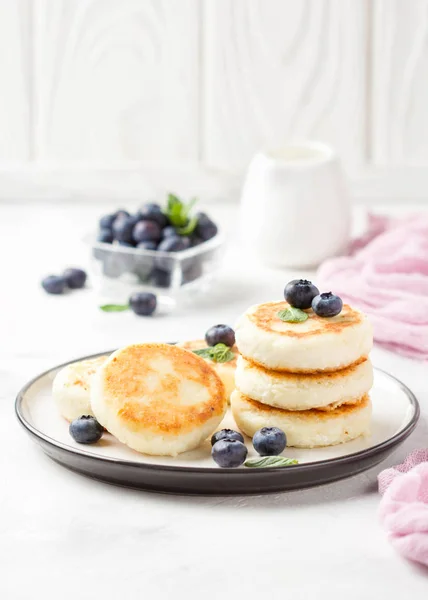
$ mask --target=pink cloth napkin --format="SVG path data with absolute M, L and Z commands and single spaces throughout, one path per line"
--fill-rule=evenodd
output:
M 403 463 L 395 467 L 383 471 L 378 475 L 379 491 L 383 495 L 380 505 L 379 513 L 381 522 L 387 531 L 392 544 L 399 553 L 409 559 L 428 566 L 428 448 L 415 451 L 409 455 Z
M 412 357 L 428 360 L 428 214 L 420 214 L 402 219 L 396 219 L 375 215 L 369 215 L 369 225 L 366 234 L 352 242 L 347 256 L 329 259 L 322 264 L 318 272 L 317 284 L 324 291 L 332 291 L 340 296 L 346 301 L 360 308 L 369 315 L 374 327 L 374 340 L 390 349 Z

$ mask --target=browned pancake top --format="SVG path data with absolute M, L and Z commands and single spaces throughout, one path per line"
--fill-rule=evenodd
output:
M 370 400 L 369 395 L 365 394 L 360 401 L 341 405 L 330 410 L 326 407 L 299 411 L 294 411 L 272 407 L 261 403 L 248 397 L 240 392 L 240 395 L 243 401 L 251 405 L 252 408 L 259 413 L 284 415 L 287 414 L 298 417 L 302 419 L 309 419 L 313 418 L 320 419 L 329 419 L 346 415 L 367 406 Z
M 94 359 L 90 359 L 76 363 L 73 367 L 72 375 L 73 377 L 70 382 L 65 385 L 69 386 L 75 385 L 77 386 L 81 386 L 86 392 L 89 388 L 89 379 L 106 360 L 108 356 L 102 356 Z M 82 368 L 86 369 L 83 372 Z
M 356 325 L 362 321 L 363 317 L 362 313 L 353 309 L 348 305 L 344 303 L 341 313 L 334 317 L 326 318 L 317 316 L 311 309 L 305 311 L 309 317 L 305 322 L 299 323 L 291 323 L 283 322 L 278 316 L 278 312 L 289 308 L 289 304 L 284 301 L 280 302 L 272 302 L 259 305 L 254 312 L 248 314 L 249 319 L 260 329 L 279 335 L 298 338 L 329 333 L 340 333 L 343 329 Z
M 107 402 L 114 405 L 118 416 L 127 423 L 127 427 L 137 432 L 140 428 L 149 429 L 155 433 L 183 433 L 192 429 L 224 411 L 226 401 L 224 387 L 220 379 L 213 369 L 200 357 L 175 346 L 164 344 L 137 344 L 124 349 L 104 365 L 104 392 Z M 183 399 L 180 395 L 179 386 L 185 379 L 206 387 L 209 393 L 209 400 L 194 402 L 189 398 Z M 165 360 L 166 366 L 160 377 L 156 362 Z M 154 375 L 157 382 L 151 387 Z

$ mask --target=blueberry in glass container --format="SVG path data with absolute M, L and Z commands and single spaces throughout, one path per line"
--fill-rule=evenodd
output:
M 218 324 L 208 329 L 205 335 L 205 339 L 208 346 L 214 346 L 217 344 L 222 343 L 230 347 L 234 346 L 235 342 L 235 333 L 233 329 L 229 326 L 224 324 Z
M 131 242 L 123 241 L 119 241 L 118 243 L 119 245 L 124 247 L 131 248 L 135 247 L 135 243 Z
M 135 225 L 135 221 L 133 217 L 127 216 L 120 216 L 115 219 L 112 226 L 112 229 L 114 237 L 117 241 L 121 242 L 133 243 L 133 230 Z
M 159 245 L 154 241 L 142 241 L 137 244 L 137 248 L 145 250 L 150 250 L 152 251 L 157 249 L 157 245 Z
M 71 289 L 79 289 L 83 288 L 86 282 L 87 276 L 86 272 L 82 269 L 78 268 L 69 268 L 64 271 L 63 276 L 65 278 L 67 286 Z
M 114 213 L 116 218 L 123 217 L 129 217 L 130 215 L 130 213 L 124 209 L 119 209 Z
M 99 232 L 97 238 L 97 242 L 107 243 L 111 244 L 113 242 L 114 238 L 112 231 L 108 228 L 101 228 Z
M 233 439 L 221 439 L 214 444 L 211 451 L 212 457 L 218 466 L 225 468 L 235 468 L 240 466 L 245 462 L 248 452 L 247 448 L 241 441 Z
M 195 229 L 195 235 L 204 241 L 207 241 L 212 238 L 218 233 L 218 229 L 215 223 L 204 213 L 199 213 L 196 215 L 198 220 L 197 225 Z
M 198 257 L 195 257 L 191 262 L 189 266 L 187 263 L 185 268 L 183 268 L 182 275 L 182 285 L 189 283 L 198 279 L 203 275 L 203 267 Z
M 341 312 L 343 307 L 343 303 L 342 299 L 338 296 L 331 293 L 330 291 L 326 293 L 322 293 L 314 298 L 312 302 L 312 309 L 318 316 L 323 317 L 333 317 L 337 315 Z
M 171 285 L 172 277 L 172 273 L 169 271 L 165 271 L 158 268 L 154 268 L 151 272 L 150 277 L 150 281 L 155 287 L 164 288 L 169 288 Z
M 164 239 L 170 237 L 178 237 L 177 231 L 176 231 L 175 227 L 171 226 L 166 226 L 162 231 L 162 239 Z
M 62 276 L 51 275 L 46 277 L 42 280 L 41 284 L 43 288 L 47 293 L 57 295 L 64 293 L 67 285 L 65 278 Z
M 275 456 L 282 453 L 286 446 L 286 436 L 283 430 L 276 427 L 263 427 L 254 434 L 252 442 L 255 450 L 262 456 Z
M 69 427 L 69 432 L 72 438 L 77 442 L 83 444 L 92 444 L 98 442 L 101 438 L 104 432 L 103 428 L 94 416 L 84 415 L 72 421 Z
M 301 309 L 307 309 L 311 307 L 312 301 L 319 293 L 318 288 L 310 281 L 301 279 L 289 281 L 284 290 L 284 298 L 293 307 Z
M 140 316 L 151 316 L 156 309 L 157 303 L 157 299 L 155 295 L 151 293 L 147 292 L 137 292 L 132 295 L 129 300 L 129 304 L 134 313 Z
M 133 231 L 133 240 L 137 243 L 150 241 L 154 242 L 158 242 L 161 238 L 161 228 L 156 222 L 152 221 L 140 220 L 135 224 Z
M 225 428 L 221 430 L 214 433 L 211 438 L 211 443 L 212 447 L 216 442 L 223 439 L 232 440 L 237 440 L 244 443 L 244 438 L 241 433 L 234 430 Z
M 116 212 L 113 214 L 108 214 L 101 217 L 99 221 L 99 226 L 101 230 L 104 229 L 112 230 L 112 226 L 117 216 Z
M 168 237 L 161 241 L 157 249 L 160 252 L 171 252 L 173 253 L 182 251 L 188 248 L 187 243 L 185 239 L 181 237 L 178 236 L 174 237 Z M 174 262 L 170 258 L 166 257 L 159 257 L 161 256 L 155 258 L 155 266 L 160 269 L 164 271 L 173 271 Z
M 168 220 L 166 216 L 162 211 L 161 207 L 155 203 L 147 203 L 137 212 L 141 220 L 149 220 L 154 222 L 158 224 L 161 229 L 167 226 Z

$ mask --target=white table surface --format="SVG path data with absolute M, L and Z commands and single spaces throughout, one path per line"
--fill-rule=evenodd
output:
M 167 598 L 173 595 L 210 600 L 224 597 L 315 599 L 323 598 L 355 600 L 380 598 L 427 597 L 428 570 L 408 563 L 395 554 L 378 522 L 376 476 L 380 469 L 401 460 L 412 449 L 428 445 L 428 366 L 375 348 L 372 362 L 401 379 L 417 394 L 423 413 L 417 430 L 385 464 L 351 479 L 313 489 L 255 497 L 186 497 L 159 495 L 113 487 L 69 472 L 46 457 L 18 425 L 14 412 L 15 393 L 34 375 L 63 361 L 132 342 L 154 340 L 165 341 L 202 335 L 212 323 L 231 322 L 250 304 L 281 297 L 283 286 L 293 274 L 254 265 L 231 243 L 223 273 L 211 296 L 201 305 L 154 318 L 140 318 L 130 314 L 105 314 L 99 311 L 91 289 L 60 297 L 46 296 L 38 284 L 41 277 L 70 265 L 85 265 L 87 250 L 77 241 L 103 211 L 98 205 L 0 205 L 1 306 L 0 310 L 0 599 L 9 600 L 36 598 L 69 600 Z M 220 204 L 209 209 L 229 230 L 234 226 L 236 210 Z

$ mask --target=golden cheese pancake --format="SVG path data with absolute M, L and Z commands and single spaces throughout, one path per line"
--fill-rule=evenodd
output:
M 367 394 L 357 404 L 345 404 L 331 411 L 313 409 L 302 411 L 292 411 L 273 408 L 251 399 L 236 390 L 232 393 L 231 401 L 232 411 L 236 424 L 247 435 L 252 437 L 259 428 L 277 426 L 287 434 L 287 446 L 309 448 L 335 445 L 347 442 L 360 436 L 368 434 L 370 430 L 371 410 L 371 401 Z
M 90 399 L 90 391 L 92 378 L 96 371 L 106 360 L 108 356 L 102 356 L 97 358 L 76 362 L 68 365 L 60 370 L 54 378 L 52 390 L 53 397 L 60 413 L 66 420 L 71 421 L 83 415 L 93 415 Z
M 217 373 L 224 384 L 227 398 L 229 398 L 235 387 L 235 373 L 239 352 L 237 347 L 233 346 L 231 349 L 235 356 L 233 360 L 223 363 L 215 362 L 209 359 L 204 359 Z M 178 346 L 191 351 L 206 348 L 207 344 L 205 340 L 195 340 L 179 343 Z
M 217 427 L 225 414 L 227 403 L 223 384 L 213 369 L 200 357 L 176 346 L 158 343 L 131 345 L 115 351 L 98 371 L 92 381 L 91 402 L 94 413 L 99 422 L 120 441 L 139 452 L 154 455 L 175 455 L 198 447 Z
M 245 395 L 264 404 L 289 410 L 302 410 L 327 407 L 336 407 L 342 404 L 356 402 L 370 390 L 373 384 L 373 368 L 369 359 L 341 370 L 333 372 L 324 372 L 308 374 L 292 373 L 269 370 L 239 356 L 235 376 L 236 388 Z
M 283 322 L 277 314 L 290 306 L 284 301 L 267 303 L 251 307 L 241 316 L 235 328 L 236 342 L 240 352 L 246 359 L 270 369 L 282 371 L 307 373 L 338 370 L 365 360 L 372 347 L 373 337 L 371 324 L 363 313 L 345 304 L 340 314 L 330 318 L 319 317 L 310 309 L 306 311 L 309 317 L 306 321 L 298 323 Z

